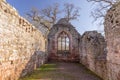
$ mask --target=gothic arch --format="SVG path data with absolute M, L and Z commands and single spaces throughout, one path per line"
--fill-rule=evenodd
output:
M 72 51 L 72 36 L 70 32 L 63 30 L 59 31 L 55 34 L 55 53 L 57 53 L 58 47 L 58 37 L 62 32 L 66 33 L 69 39 L 69 51 L 71 55 Z
M 68 22 L 66 22 L 66 19 L 60 19 L 57 24 L 53 25 L 53 26 L 50 31 L 48 37 L 49 41 L 48 43 L 48 47 L 49 59 L 52 60 L 66 60 L 75 61 L 79 60 L 79 46 L 80 44 L 78 39 L 81 39 L 81 36 L 80 35 L 74 27 Z M 57 48 L 60 47 L 59 49 Z M 59 37 L 59 41 L 58 39 Z M 59 43 L 59 47 L 58 45 Z M 69 46 L 69 50 L 68 48 Z

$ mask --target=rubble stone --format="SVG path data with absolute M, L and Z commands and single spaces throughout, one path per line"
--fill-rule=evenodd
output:
M 105 25 L 104 23 L 105 27 L 105 33 L 107 44 L 107 51 L 108 49 L 107 58 L 107 62 L 108 76 L 108 80 L 120 80 L 120 2 L 114 5 L 113 6 L 113 7 L 109 9 L 105 18 Z
M 6 2 L 4 1 L 0 1 L 0 80 L 18 80 L 18 78 L 26 75 L 26 74 L 31 72 L 42 64 L 44 63 L 45 59 L 44 60 L 45 50 L 45 39 L 41 33 L 40 31 L 39 31 L 27 21 L 23 18 L 19 16 L 18 12 Z

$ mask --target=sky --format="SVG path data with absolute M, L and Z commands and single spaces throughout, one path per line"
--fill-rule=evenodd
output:
M 99 31 L 103 30 L 103 28 L 102 28 L 97 24 L 93 23 L 93 19 L 94 21 L 93 17 L 90 16 L 90 12 L 92 11 L 94 7 L 93 7 L 92 3 L 87 2 L 87 0 L 6 0 L 7 2 L 15 8 L 16 8 L 16 9 L 21 16 L 25 17 L 25 12 L 26 14 L 29 10 L 30 12 L 30 9 L 34 7 L 40 9 L 41 9 L 54 4 L 55 3 L 60 3 L 58 4 L 63 5 L 65 3 L 71 3 L 75 5 L 76 7 L 80 7 L 80 14 L 79 21 L 77 20 L 72 21 L 72 25 L 76 28 L 79 33 L 82 34 L 86 31 L 98 30 Z

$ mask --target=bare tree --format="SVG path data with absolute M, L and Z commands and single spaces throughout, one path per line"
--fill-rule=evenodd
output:
M 34 21 L 38 21 L 40 19 L 41 21 L 42 17 L 40 16 L 39 15 L 39 10 L 35 9 L 37 8 L 33 8 L 28 12 L 26 14 L 26 18 L 32 23 Z M 38 16 L 39 16 L 39 17 L 38 18 Z
M 92 3 L 96 5 L 96 8 L 92 11 L 91 12 L 91 16 L 94 18 L 94 22 L 95 21 L 99 20 L 100 22 L 98 23 L 103 24 L 103 21 L 106 13 L 108 9 L 112 6 L 118 1 L 120 0 L 86 0 L 89 2 L 94 2 Z
M 57 3 L 56 2 L 53 6 L 49 6 L 41 10 L 41 13 L 52 25 L 55 24 L 58 19 L 58 15 L 60 12 L 59 8 L 59 4 Z
M 76 7 L 72 4 L 67 3 L 65 4 L 64 5 L 64 9 L 65 17 L 68 21 L 68 22 L 72 20 L 78 19 L 78 18 L 80 15 L 79 10 L 81 9 Z
M 34 25 L 38 28 L 42 26 L 41 25 L 43 25 L 43 27 L 48 28 L 46 29 L 50 30 L 51 26 L 55 24 L 59 18 L 60 15 L 60 17 L 64 16 L 65 19 L 66 17 L 68 21 L 74 20 L 78 18 L 80 16 L 79 13 L 79 8 L 75 7 L 73 4 L 69 4 L 69 3 L 64 4 L 63 11 L 59 9 L 59 5 L 60 4 L 57 3 L 53 4 L 53 6 L 47 6 L 47 7 L 40 10 L 39 10 L 36 8 L 31 9 L 30 11 L 26 13 L 27 19 Z M 58 15 L 62 12 L 66 13 L 64 14 Z
M 59 8 L 59 4 L 56 3 L 52 6 L 47 6 L 46 8 L 39 10 L 37 8 L 33 8 L 28 12 L 26 14 L 27 19 L 37 28 L 44 34 L 42 35 L 45 35 L 46 36 L 50 29 L 52 25 L 54 25 L 56 23 L 58 16 L 59 12 L 60 14 Z
M 56 3 L 52 6 L 47 6 L 46 8 L 39 10 L 37 8 L 33 8 L 28 12 L 26 14 L 27 18 L 31 23 L 37 27 L 39 27 L 39 25 L 42 25 L 48 28 L 48 29 L 52 28 L 50 27 L 55 24 L 58 19 L 58 15 L 60 12 L 59 8 L 59 4 Z
M 26 14 L 26 18 L 37 28 L 40 26 L 38 25 L 43 25 L 45 27 L 49 29 L 50 27 L 50 25 L 47 25 L 51 23 L 46 19 L 44 18 L 45 17 L 41 15 L 39 10 L 37 8 L 33 8 L 28 12 Z
M 45 37 L 46 37 L 50 29 L 51 23 L 47 20 L 44 18 L 45 17 L 41 15 L 39 10 L 35 8 L 33 8 L 28 12 L 26 13 L 26 17 L 29 21 L 30 22 L 38 29 L 41 31 L 44 36 Z

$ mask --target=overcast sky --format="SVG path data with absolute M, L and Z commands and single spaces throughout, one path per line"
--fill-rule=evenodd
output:
M 81 8 L 80 13 L 79 21 L 73 21 L 72 24 L 78 31 L 78 32 L 82 34 L 86 31 L 97 30 L 101 30 L 101 28 L 97 25 L 94 23 L 93 24 L 93 19 L 94 18 L 90 17 L 90 12 L 93 10 L 94 6 L 93 8 L 92 3 L 89 3 L 85 0 L 7 0 L 7 2 L 17 9 L 20 15 L 24 17 L 26 12 L 28 12 L 31 8 L 35 7 L 39 9 L 41 9 L 47 6 L 52 5 L 55 3 L 60 3 L 58 4 L 63 5 L 65 3 L 72 3 L 76 6 Z

